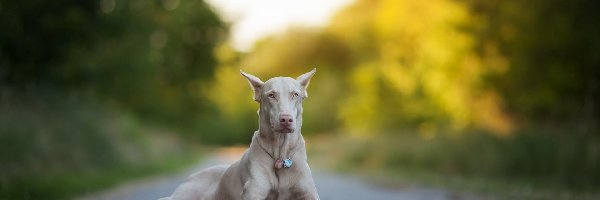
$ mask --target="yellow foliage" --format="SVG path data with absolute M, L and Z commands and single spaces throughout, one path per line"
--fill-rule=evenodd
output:
M 208 88 L 204 90 L 206 93 L 205 95 L 216 104 L 221 112 L 226 117 L 230 119 L 237 119 L 237 117 L 241 116 L 240 113 L 248 112 L 248 110 L 257 107 L 252 99 L 252 91 L 246 80 L 240 75 L 239 68 L 228 66 L 222 66 L 216 69 L 214 83 Z
M 238 112 L 247 112 L 251 105 L 249 89 L 237 72 L 239 66 L 264 78 L 276 75 L 293 76 L 305 71 L 311 66 L 318 66 L 319 70 L 310 91 L 326 98 L 318 99 L 310 105 L 307 119 L 315 118 L 320 126 L 339 126 L 353 135 L 362 136 L 370 135 L 387 127 L 404 127 L 416 129 L 423 138 L 433 138 L 440 129 L 446 132 L 460 132 L 469 128 L 484 128 L 501 134 L 510 132 L 512 125 L 510 118 L 503 112 L 501 100 L 492 89 L 484 88 L 482 77 L 491 73 L 502 73 L 507 70 L 509 64 L 493 44 L 487 45 L 481 53 L 475 48 L 481 42 L 463 28 L 477 26 L 479 22 L 461 2 L 450 0 L 419 1 L 415 0 L 360 0 L 336 15 L 325 30 L 319 31 L 312 29 L 290 29 L 287 33 L 262 40 L 253 52 L 243 55 L 239 60 L 227 49 L 219 48 L 216 53 L 222 64 L 216 72 L 215 84 L 210 90 L 210 96 L 224 113 L 233 117 Z M 227 95 L 219 94 L 226 91 Z
M 340 116 L 348 127 L 363 129 L 367 127 L 377 125 L 378 121 L 373 113 L 378 113 L 378 118 L 382 115 L 391 115 L 386 107 L 393 106 L 400 107 L 414 100 L 429 101 L 439 109 L 447 119 L 446 123 L 456 132 L 469 127 L 481 127 L 504 133 L 511 129 L 510 121 L 500 108 L 502 103 L 479 93 L 492 93 L 480 90 L 481 79 L 486 73 L 504 71 L 507 65 L 505 59 L 492 47 L 488 48 L 486 56 L 481 59 L 475 52 L 475 44 L 474 37 L 460 28 L 473 25 L 472 19 L 466 6 L 457 1 L 447 0 L 420 1 L 416 0 L 381 0 L 369 1 L 363 0 L 345 10 L 332 21 L 329 31 L 341 38 L 345 39 L 354 52 L 360 52 L 357 68 L 378 68 L 379 71 L 358 69 L 349 74 L 353 96 L 347 99 L 343 105 L 356 105 L 351 108 L 342 107 Z M 401 98 L 395 101 L 396 105 L 377 106 L 379 100 L 375 91 L 378 86 L 375 80 L 370 79 L 384 79 L 384 83 L 389 83 L 401 96 L 414 97 L 419 90 L 425 96 L 418 98 Z M 420 112 L 428 112 L 429 108 L 420 108 Z M 364 81 L 365 77 L 370 77 L 369 81 Z M 363 108 L 368 104 L 370 109 Z M 356 78 L 358 72 L 361 78 Z M 382 108 L 380 112 L 374 110 Z M 428 123 L 427 127 L 434 126 Z M 369 97 L 363 95 L 374 95 Z M 421 104 L 426 106 L 431 104 Z
M 377 93 L 378 88 L 374 87 L 376 84 L 378 74 L 374 66 L 362 66 L 354 69 L 349 75 L 350 88 L 348 88 L 352 93 L 347 99 L 340 104 L 339 111 L 339 116 L 342 120 L 344 126 L 351 134 L 371 134 L 379 124 L 380 119 L 382 114 L 381 109 L 385 109 L 384 105 L 380 105 Z

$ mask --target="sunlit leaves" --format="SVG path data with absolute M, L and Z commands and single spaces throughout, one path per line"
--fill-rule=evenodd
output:
M 379 87 L 377 87 L 378 83 L 379 75 L 375 66 L 363 66 L 353 69 L 349 74 L 349 80 L 350 84 L 346 91 L 350 93 L 346 99 L 336 99 L 343 101 L 339 106 L 339 117 L 342 119 L 344 127 L 355 134 L 371 134 L 380 123 L 382 118 L 386 117 L 383 110 L 388 109 L 386 106 L 392 106 L 390 105 L 381 105 L 380 102 Z
M 274 76 L 298 74 L 315 66 L 320 70 L 308 92 L 316 92 L 309 108 L 321 107 L 306 113 L 307 119 L 318 118 L 323 126 L 323 121 L 332 122 L 328 126 L 359 135 L 368 135 L 390 129 L 415 129 L 425 138 L 432 138 L 439 132 L 461 133 L 467 130 L 484 130 L 499 134 L 506 134 L 523 125 L 523 121 L 565 118 L 583 109 L 583 84 L 587 83 L 586 98 L 587 108 L 593 109 L 594 81 L 591 65 L 594 61 L 586 49 L 595 49 L 582 42 L 586 37 L 590 40 L 591 33 L 576 33 L 569 28 L 576 19 L 586 23 L 588 18 L 572 10 L 580 7 L 571 6 L 564 11 L 557 7 L 565 2 L 473 1 L 436 0 L 430 1 L 406 0 L 357 0 L 354 4 L 344 9 L 332 18 L 329 25 L 322 30 L 297 28 L 260 41 L 253 52 L 240 56 L 240 66 L 266 76 Z M 559 11 L 559 16 L 548 17 L 556 24 L 549 27 L 544 21 L 544 12 Z M 581 24 L 589 32 L 594 32 L 593 25 Z M 570 42 L 573 35 L 580 35 L 579 43 Z M 592 111 L 586 111 L 586 116 L 592 116 Z M 572 49 L 568 53 L 560 48 Z M 555 30 L 550 33 L 539 30 Z
M 371 73 L 350 74 L 351 89 L 356 98 L 348 98 L 341 108 L 344 121 L 361 121 L 346 124 L 360 125 L 365 123 L 375 126 L 391 126 L 403 124 L 402 120 L 420 119 L 421 123 L 427 123 L 429 128 L 435 124 L 459 131 L 469 127 L 488 128 L 495 131 L 505 132 L 511 129 L 506 117 L 500 110 L 501 102 L 497 101 L 482 103 L 480 93 L 484 92 L 480 80 L 488 71 L 485 61 L 505 61 L 496 53 L 493 58 L 482 60 L 475 51 L 475 37 L 463 29 L 472 25 L 468 8 L 459 2 L 442 0 L 425 2 L 412 0 L 392 1 L 381 1 L 358 1 L 356 6 L 351 7 L 342 12 L 332 23 L 329 30 L 341 38 L 347 38 L 350 47 L 358 48 L 353 50 L 360 59 L 357 67 L 371 66 Z M 364 85 L 364 79 L 378 79 L 392 86 L 382 92 L 367 92 L 381 87 L 376 80 Z M 487 112 L 487 110 L 495 110 L 494 114 L 487 114 L 485 118 L 480 118 L 478 112 Z M 378 118 L 394 118 L 387 124 L 380 124 Z M 419 105 L 414 105 L 411 101 L 430 102 Z M 502 126 L 490 121 L 504 121 Z M 371 109 L 362 109 L 361 105 L 369 105 Z M 497 68 L 506 67 L 506 64 L 496 64 Z M 402 107 L 403 109 L 392 110 L 388 107 Z M 353 19 L 354 25 L 348 22 L 349 17 Z M 406 105 L 412 105 L 417 107 L 406 108 Z M 404 113 L 399 117 L 394 112 Z M 387 102 L 383 108 L 378 105 Z M 373 109 L 378 116 L 372 116 Z M 363 53 L 372 56 L 363 57 Z M 400 95 L 389 95 L 394 92 Z M 393 101 L 385 100 L 394 97 Z M 356 76 L 365 76 L 357 79 Z

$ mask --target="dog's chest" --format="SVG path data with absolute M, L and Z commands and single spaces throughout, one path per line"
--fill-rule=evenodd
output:
M 293 167 L 289 168 L 276 169 L 272 175 L 271 180 L 271 189 L 267 199 L 271 200 L 284 199 L 289 199 L 292 195 L 294 186 L 296 186 L 298 181 L 298 170 Z
M 285 200 L 292 199 L 291 197 L 293 196 L 292 191 L 290 188 L 286 188 L 288 189 L 271 190 L 269 193 L 269 194 L 266 199 L 269 200 Z

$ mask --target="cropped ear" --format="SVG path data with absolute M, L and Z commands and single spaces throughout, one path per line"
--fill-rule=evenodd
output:
M 303 95 L 304 97 L 308 97 L 307 92 L 307 90 L 306 90 L 310 82 L 311 77 L 316 73 L 316 68 L 314 68 L 311 71 L 301 75 L 295 79 L 300 83 L 300 84 L 303 88 Z
M 258 102 L 260 102 L 260 96 L 263 84 L 265 84 L 259 78 L 253 75 L 246 73 L 241 70 L 240 71 L 240 72 L 249 82 L 253 90 L 254 94 L 254 100 Z

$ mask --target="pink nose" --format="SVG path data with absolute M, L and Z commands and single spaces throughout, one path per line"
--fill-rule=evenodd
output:
M 281 125 L 286 126 L 290 126 L 292 124 L 293 120 L 291 115 L 287 114 L 280 114 L 279 120 L 281 124 Z

